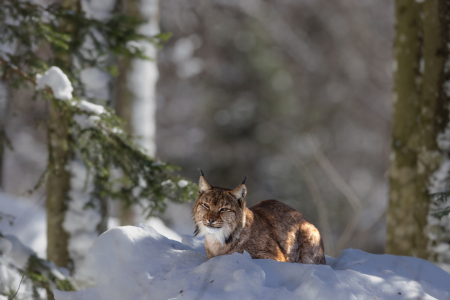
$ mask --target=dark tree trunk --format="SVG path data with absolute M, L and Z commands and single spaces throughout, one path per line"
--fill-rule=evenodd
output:
M 396 0 L 397 29 L 395 44 L 395 52 L 396 68 L 394 80 L 394 106 L 390 174 L 390 200 L 387 221 L 387 235 L 386 252 L 391 254 L 415 256 L 427 259 L 430 255 L 429 227 L 428 223 L 431 200 L 429 195 L 431 182 L 434 173 L 448 157 L 448 151 L 440 148 L 437 141 L 438 137 L 444 130 L 448 122 L 448 112 L 449 99 L 445 92 L 446 71 L 444 66 L 448 56 L 447 46 L 449 30 L 446 17 L 449 5 L 447 1 L 426 1 L 422 3 L 412 0 Z

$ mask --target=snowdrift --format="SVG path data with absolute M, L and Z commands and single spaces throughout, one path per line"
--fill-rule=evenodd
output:
M 338 258 L 327 257 L 327 265 L 308 265 L 278 262 L 270 260 L 252 260 L 248 253 L 222 256 L 208 260 L 205 256 L 202 243 L 190 237 L 183 237 L 184 244 L 166 238 L 147 225 L 130 226 L 111 229 L 100 236 L 93 245 L 89 258 L 96 277 L 96 286 L 83 291 L 73 292 L 54 291 L 56 300 L 103 300 L 192 299 L 340 299 L 344 300 L 357 299 L 450 299 L 450 275 L 434 265 L 422 259 L 387 255 L 375 255 L 352 249 L 343 250 Z

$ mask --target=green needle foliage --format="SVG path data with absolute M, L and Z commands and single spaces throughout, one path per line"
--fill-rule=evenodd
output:
M 94 177 L 94 190 L 92 194 L 92 199 L 108 198 L 122 200 L 126 207 L 136 204 L 149 216 L 156 211 L 164 211 L 167 199 L 176 202 L 183 202 L 192 199 L 197 189 L 196 185 L 178 176 L 172 176 L 168 174 L 179 168 L 157 160 L 147 155 L 144 149 L 134 142 L 134 137 L 125 131 L 123 122 L 112 110 L 107 108 L 105 113 L 97 114 L 79 109 L 79 99 L 68 101 L 48 99 L 55 102 L 61 111 L 71 117 L 66 118 L 67 124 L 70 131 L 69 148 L 75 153 L 79 154 L 86 166 L 89 174 Z M 53 97 L 44 91 L 43 97 Z M 40 182 L 44 182 L 44 175 Z
M 119 57 L 130 57 L 148 59 L 139 47 L 130 47 L 130 42 L 145 40 L 160 46 L 171 36 L 165 33 L 150 37 L 138 33 L 137 29 L 144 21 L 122 14 L 115 14 L 104 20 L 96 20 L 87 17 L 79 7 L 74 10 L 55 4 L 46 7 L 19 0 L 0 0 L 0 78 L 15 88 L 36 84 L 36 74 L 42 74 L 52 66 L 57 66 L 68 76 L 74 88 L 75 97 L 71 100 L 56 100 L 50 88 L 35 93 L 34 99 L 41 99 L 55 106 L 68 132 L 68 152 L 82 159 L 87 169 L 86 183 L 92 182 L 94 186 L 91 193 L 91 200 L 85 208 L 95 207 L 96 199 L 115 199 L 123 202 L 125 206 L 138 205 L 147 216 L 165 209 L 167 200 L 179 202 L 192 200 L 197 186 L 181 177 L 170 175 L 177 167 L 159 161 L 146 154 L 145 150 L 135 142 L 135 138 L 126 132 L 123 122 L 112 109 L 106 108 L 102 114 L 87 110 L 80 103 L 86 98 L 79 76 L 80 71 L 89 67 L 96 67 L 108 72 L 113 76 L 118 76 L 117 62 Z M 31 255 L 25 270 L 19 270 L 26 280 L 31 280 L 35 300 L 39 299 L 38 288 L 47 289 L 48 299 L 53 299 L 52 290 L 56 288 L 60 290 L 73 290 L 73 286 L 68 279 L 55 272 L 55 265 Z M 53 148 L 49 145 L 49 158 L 46 170 L 33 190 L 38 188 L 46 181 L 47 175 L 54 171 Z M 13 148 L 0 121 L 0 155 L 5 147 Z M 0 213 L 0 219 L 9 217 Z
M 31 290 L 31 299 L 36 300 L 42 300 L 41 294 L 38 289 L 45 289 L 48 300 L 54 300 L 53 291 L 55 289 L 62 291 L 74 291 L 75 288 L 69 277 L 60 272 L 56 266 L 52 263 L 39 258 L 34 254 L 30 255 L 26 264 L 23 268 L 18 266 L 14 263 L 4 258 L 0 252 L 0 266 L 14 270 L 16 274 L 22 275 L 22 279 L 19 286 L 4 286 L 4 291 L 0 293 L 1 295 L 6 296 L 10 299 L 15 299 L 19 300 L 25 298 L 17 296 L 20 289 L 24 289 L 27 284 Z M 0 233 L 0 240 L 3 236 Z
M 57 289 L 63 291 L 75 291 L 74 287 L 69 278 L 65 276 L 57 270 L 56 266 L 50 262 L 44 260 L 39 258 L 35 255 L 31 255 L 28 260 L 25 270 L 21 271 L 26 277 L 30 279 L 32 283 L 33 299 L 41 299 L 38 292 L 37 288 L 40 287 L 45 289 L 49 297 L 46 299 L 54 299 L 52 290 Z
M 37 73 L 43 73 L 51 66 L 58 66 L 67 74 L 74 87 L 74 93 L 77 97 L 70 101 L 56 100 L 48 90 L 36 93 L 36 97 L 55 103 L 66 121 L 69 129 L 69 147 L 83 159 L 95 186 L 92 198 L 108 198 L 121 200 L 128 206 L 138 203 L 149 216 L 152 212 L 164 210 L 166 200 L 181 201 L 188 201 L 194 196 L 195 186 L 189 182 L 186 186 L 181 178 L 169 174 L 177 168 L 169 164 L 160 162 L 149 156 L 145 152 L 124 129 L 124 124 L 111 109 L 99 115 L 81 110 L 77 104 L 84 95 L 83 88 L 78 77 L 79 71 L 87 67 L 97 67 L 117 75 L 117 68 L 114 59 L 105 59 L 105 57 L 135 57 L 148 59 L 139 48 L 127 47 L 127 42 L 145 40 L 160 45 L 171 36 L 165 33 L 150 37 L 137 33 L 137 27 L 142 24 L 142 20 L 122 14 L 115 14 L 103 21 L 88 18 L 80 9 L 74 11 L 55 4 L 45 7 L 18 0 L 0 0 L 0 34 L 4 47 L 0 47 L 0 76 L 16 87 L 26 82 L 35 84 L 34 78 Z M 5 132 L 0 130 L 0 149 L 9 144 Z M 45 180 L 45 176 L 52 168 L 52 156 L 50 152 L 47 171 L 36 186 L 37 189 Z M 82 43 L 87 40 L 91 40 L 91 49 Z
M 118 56 L 152 59 L 144 54 L 140 48 L 126 46 L 129 41 L 146 40 L 160 46 L 171 37 L 169 33 L 163 33 L 150 37 L 138 33 L 137 28 L 144 22 L 140 19 L 122 14 L 115 14 L 106 20 L 99 20 L 88 18 L 81 9 L 75 10 L 66 9 L 57 3 L 45 7 L 20 0 L 0 0 L 0 30 L 1 42 L 5 47 L 0 47 L 0 57 L 4 60 L 0 75 L 9 79 L 9 82 L 16 85 L 22 82 L 26 79 L 14 70 L 18 69 L 30 74 L 42 73 L 51 66 L 58 66 L 68 75 L 79 95 L 81 87 L 75 69 L 68 66 L 72 63 L 60 58 L 69 56 L 78 63 L 77 70 L 94 66 L 106 70 L 116 70 L 109 59 L 105 59 L 105 55 L 110 54 Z M 91 42 L 89 46 L 82 45 L 87 39 Z M 12 50 L 4 50 L 8 48 Z
M 438 201 L 436 202 L 442 203 L 447 202 L 450 196 L 450 192 L 446 192 L 442 193 L 436 193 L 430 194 L 433 200 Z M 432 216 L 436 217 L 436 218 L 440 219 L 445 216 L 449 214 L 450 214 L 450 206 L 445 207 L 440 209 L 438 209 L 432 212 Z

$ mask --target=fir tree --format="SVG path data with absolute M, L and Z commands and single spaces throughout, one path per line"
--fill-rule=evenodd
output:
M 51 231 L 57 229 L 59 233 L 49 233 L 49 244 L 53 235 L 53 240 L 61 245 L 49 245 L 48 260 L 54 260 L 58 266 L 70 267 L 70 260 L 67 254 L 67 246 L 63 241 L 68 239 L 59 235 L 65 233 L 62 224 L 64 216 L 60 213 L 66 208 L 71 174 L 67 172 L 67 164 L 75 155 L 81 158 L 87 169 L 86 183 L 91 179 L 94 187 L 91 192 L 91 201 L 87 203 L 85 208 L 89 209 L 98 205 L 95 199 L 118 199 L 127 207 L 137 204 L 147 216 L 157 211 L 164 211 L 166 200 L 183 201 L 191 199 L 194 194 L 195 186 L 184 179 L 170 174 L 176 167 L 149 156 L 145 150 L 134 141 L 134 137 L 126 130 L 124 122 L 109 107 L 99 111 L 100 106 L 96 106 L 88 101 L 80 77 L 80 69 L 96 66 L 114 76 L 118 76 L 118 69 L 113 60 L 104 60 L 105 54 L 115 57 L 151 59 L 138 48 L 129 47 L 130 43 L 139 40 L 146 40 L 160 46 L 167 38 L 167 33 L 150 37 L 140 34 L 136 29 L 144 22 L 138 18 L 117 13 L 105 20 L 98 20 L 86 17 L 81 9 L 79 1 L 67 1 L 62 4 L 53 4 L 46 7 L 23 1 L 9 0 L 0 0 L 0 35 L 2 39 L 0 46 L 0 75 L 11 87 L 34 87 L 36 83 L 36 74 L 43 74 L 52 66 L 57 66 L 68 76 L 74 88 L 74 98 L 64 100 L 58 99 L 51 88 L 46 88 L 35 92 L 35 99 L 49 102 L 48 137 L 49 158 L 46 170 L 33 190 L 47 183 L 47 216 L 54 221 L 48 225 Z M 1 125 L 0 130 L 0 149 L 10 145 L 6 132 Z M 86 38 L 91 39 L 96 49 L 86 50 L 82 44 Z M 52 54 L 42 57 L 37 49 L 45 49 Z M 61 252 L 57 247 L 64 248 Z

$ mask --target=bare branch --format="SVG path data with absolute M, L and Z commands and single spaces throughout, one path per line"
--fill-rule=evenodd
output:
M 21 70 L 16 66 L 8 62 L 2 58 L 0 56 L 0 63 L 8 67 L 12 70 L 18 74 L 23 78 L 30 82 L 34 85 L 36 85 L 36 81 L 27 74 Z
M 328 219 L 329 213 L 326 205 L 321 196 L 320 191 L 308 167 L 304 165 L 302 174 L 306 182 L 319 216 L 319 223 L 322 229 L 324 242 L 328 250 L 326 251 L 331 255 L 335 255 L 335 249 L 332 236 L 331 227 Z
M 311 149 L 314 156 L 320 166 L 339 191 L 345 196 L 349 203 L 356 212 L 360 211 L 363 206 L 362 202 L 359 198 L 354 192 L 352 188 L 348 185 L 342 177 L 337 171 L 332 164 L 319 148 L 311 135 L 308 135 L 308 141 L 310 144 Z
M 22 282 L 25 276 L 25 275 L 24 273 L 19 284 L 18 288 L 13 296 L 12 296 L 10 300 L 13 300 L 17 294 L 20 288 Z
M 329 213 L 326 205 L 322 198 L 319 188 L 316 183 L 310 170 L 304 163 L 301 163 L 297 157 L 291 153 L 287 153 L 291 161 L 296 167 L 304 178 L 316 209 L 318 214 L 320 227 L 321 227 L 322 237 L 328 253 L 331 255 L 335 255 L 335 250 L 332 236 L 331 227 L 328 219 Z

